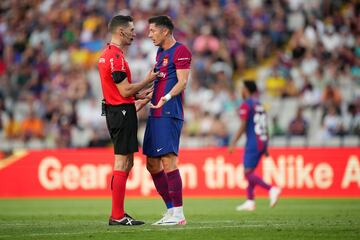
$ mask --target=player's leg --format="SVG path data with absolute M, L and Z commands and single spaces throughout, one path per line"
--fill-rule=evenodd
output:
M 257 185 L 269 191 L 270 203 L 270 207 L 274 207 L 277 202 L 279 196 L 281 192 L 281 190 L 275 186 L 272 186 L 266 183 L 262 178 L 258 176 L 254 173 L 257 166 L 260 161 L 263 154 L 264 153 L 259 153 L 257 152 L 253 153 L 249 152 L 251 153 L 245 153 L 244 159 L 245 175 L 245 176 L 249 183 L 248 190 L 247 188 L 248 194 L 248 199 L 250 200 L 254 200 L 254 190 Z
M 162 131 L 162 129 L 166 129 L 167 126 L 163 126 L 163 119 L 157 119 L 149 117 L 147 123 L 144 137 L 143 148 L 143 152 L 147 157 L 147 169 L 151 175 L 156 189 L 159 194 L 162 198 L 165 204 L 167 209 L 162 218 L 152 225 L 159 225 L 169 217 L 172 216 L 172 202 L 169 193 L 167 176 L 163 168 L 161 160 L 161 151 L 166 149 L 164 148 L 168 142 L 166 138 L 167 136 L 166 131 Z
M 264 181 L 261 177 L 257 176 L 254 172 L 255 169 L 246 169 L 245 172 L 246 179 L 248 180 L 250 187 L 250 183 L 251 181 L 252 190 L 249 191 L 253 191 L 254 189 L 257 185 L 269 191 L 270 205 L 270 207 L 274 207 L 276 204 L 278 200 L 279 196 L 281 192 L 281 189 L 275 186 L 272 186 L 264 182 Z M 251 192 L 250 195 L 247 196 L 253 197 L 253 193 L 252 196 L 251 196 Z
M 147 166 L 146 164 L 147 169 L 151 175 L 156 189 L 159 194 L 162 198 L 167 208 L 167 212 L 164 215 L 164 217 L 168 217 L 168 216 L 172 215 L 172 210 L 173 206 L 172 201 L 169 194 L 168 179 L 162 165 L 161 158 L 159 157 L 147 157 Z M 160 221 L 164 220 L 162 218 Z
M 236 207 L 236 210 L 239 211 L 252 211 L 256 209 L 254 193 L 255 185 L 254 180 L 253 182 L 251 178 L 248 178 L 251 171 L 253 171 L 253 169 L 249 168 L 245 168 L 244 175 L 248 182 L 248 185 L 246 190 L 247 196 L 247 200 L 242 204 Z M 245 165 L 245 162 L 244 163 Z
M 161 160 L 168 179 L 168 184 L 170 197 L 172 201 L 173 207 L 173 213 L 172 217 L 163 222 L 163 225 L 182 225 L 186 224 L 186 222 L 183 210 L 182 182 L 181 176 L 177 164 L 177 155 L 173 153 L 169 153 L 161 157 Z

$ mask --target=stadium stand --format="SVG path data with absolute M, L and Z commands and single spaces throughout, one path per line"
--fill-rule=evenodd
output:
M 135 41 L 128 51 L 128 60 L 136 82 L 144 76 L 144 69 L 152 69 L 156 49 L 147 37 L 147 18 L 152 15 L 167 14 L 173 18 L 178 28 L 175 34 L 177 40 L 191 47 L 193 54 L 192 76 L 186 91 L 186 118 L 181 145 L 187 147 L 222 146 L 226 145 L 237 127 L 237 108 L 242 102 L 239 87 L 247 68 L 256 69 L 254 76 L 261 89 L 261 97 L 267 108 L 270 118 L 270 132 L 274 136 L 271 142 L 272 146 L 359 146 L 360 126 L 360 5 L 358 1 L 306 0 L 193 1 L 147 0 L 118 1 L 70 0 L 11 1 L 3 0 L 0 5 L 0 150 L 9 151 L 19 148 L 50 148 L 104 146 L 109 144 L 105 121 L 100 115 L 101 90 L 96 65 L 98 54 L 106 42 L 108 20 L 117 13 L 134 15 L 137 36 Z M 291 136 L 288 131 L 290 123 L 294 118 L 299 107 L 303 108 L 303 116 L 309 124 L 306 136 Z M 139 115 L 140 123 L 139 140 L 142 139 L 147 113 L 145 108 Z

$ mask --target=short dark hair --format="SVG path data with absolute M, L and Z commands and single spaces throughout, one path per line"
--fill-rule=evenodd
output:
M 114 32 L 117 27 L 122 26 L 127 27 L 129 24 L 129 22 L 133 22 L 133 18 L 131 16 L 117 15 L 110 20 L 108 27 L 109 32 Z
M 243 85 L 244 83 L 244 85 L 251 94 L 252 94 L 258 91 L 257 88 L 257 86 L 254 80 L 244 80 Z
M 148 20 L 149 24 L 155 24 L 157 26 L 161 26 L 166 28 L 170 30 L 170 32 L 172 32 L 174 28 L 174 25 L 170 17 L 165 15 L 160 15 L 162 16 L 156 16 L 152 17 Z

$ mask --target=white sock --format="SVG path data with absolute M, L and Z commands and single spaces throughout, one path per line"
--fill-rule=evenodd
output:
M 173 207 L 168 209 L 167 208 L 167 213 L 172 216 L 174 213 L 174 208 Z
M 183 210 L 183 206 L 179 206 L 181 207 L 173 207 L 173 216 L 178 217 L 179 217 L 183 218 L 184 216 Z

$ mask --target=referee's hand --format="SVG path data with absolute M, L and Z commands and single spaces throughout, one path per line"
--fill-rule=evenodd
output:
M 149 99 L 140 99 L 135 101 L 136 112 L 140 111 L 143 107 L 147 105 L 147 103 L 151 100 Z
M 149 88 L 144 90 L 144 91 L 141 92 L 136 95 L 136 99 L 151 99 L 153 94 L 153 88 L 154 90 L 153 86 Z

